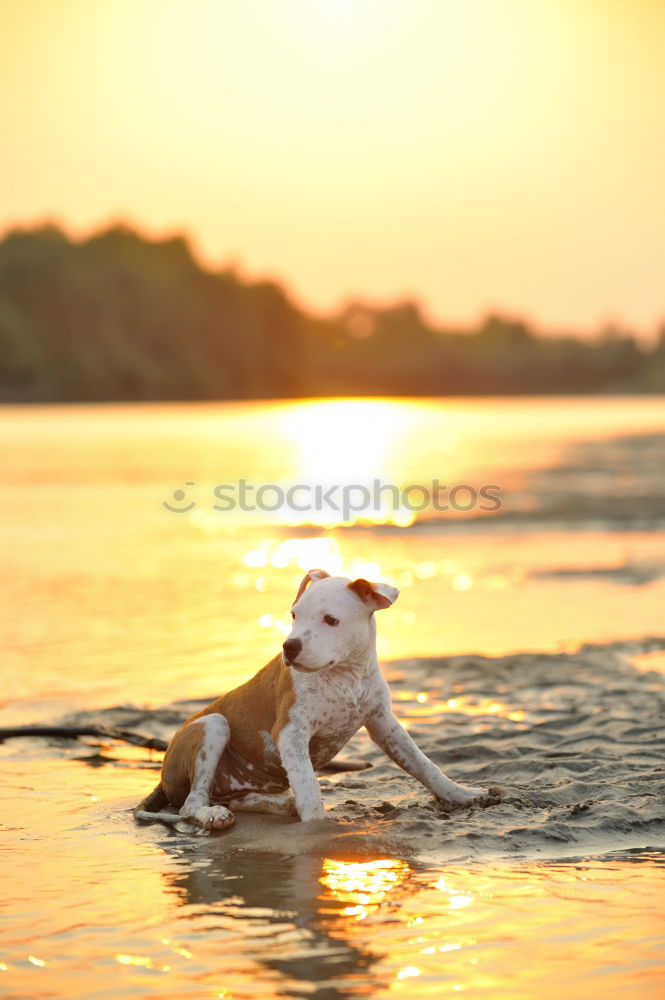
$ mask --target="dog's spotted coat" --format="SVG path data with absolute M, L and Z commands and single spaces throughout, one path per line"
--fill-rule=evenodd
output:
M 169 823 L 184 817 L 208 829 L 223 829 L 234 823 L 234 811 L 295 812 L 303 822 L 325 818 L 323 801 L 315 770 L 328 763 L 363 725 L 372 739 L 389 757 L 443 801 L 466 804 L 485 795 L 484 790 L 465 787 L 449 779 L 419 749 L 393 714 L 388 687 L 378 667 L 374 611 L 391 606 L 399 592 L 390 585 L 330 576 L 322 570 L 311 570 L 303 579 L 292 609 L 294 624 L 281 653 L 246 683 L 222 696 L 185 722 L 176 732 L 165 754 L 160 784 L 134 812 L 138 819 L 160 819 Z M 180 813 L 158 811 L 168 804 Z

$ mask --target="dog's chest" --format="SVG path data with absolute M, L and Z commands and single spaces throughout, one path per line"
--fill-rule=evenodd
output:
M 368 698 L 366 685 L 359 685 L 322 690 L 318 696 L 307 700 L 305 710 L 308 715 L 311 736 L 309 747 L 310 755 L 314 768 L 321 767 L 332 759 L 345 745 L 365 722 Z

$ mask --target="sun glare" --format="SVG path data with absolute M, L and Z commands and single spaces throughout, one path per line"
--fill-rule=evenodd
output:
M 298 475 L 304 482 L 328 485 L 339 482 L 366 484 L 386 473 L 388 459 L 395 447 L 396 436 L 411 423 L 404 406 L 395 407 L 393 402 L 374 400 L 333 400 L 319 403 L 304 403 L 291 407 L 281 418 L 283 429 L 300 451 Z
M 398 20 L 395 0 L 298 0 L 281 6 L 281 12 L 287 24 L 303 41 L 323 49 L 347 49 L 379 37 Z

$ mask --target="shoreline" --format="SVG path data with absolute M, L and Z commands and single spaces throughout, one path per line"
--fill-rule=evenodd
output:
M 368 769 L 319 774 L 329 822 L 303 825 L 285 818 L 238 813 L 232 830 L 203 837 L 185 821 L 173 832 L 158 824 L 135 824 L 126 811 L 137 803 L 120 797 L 94 807 L 90 821 L 101 830 L 126 824 L 124 832 L 146 844 L 173 837 L 205 843 L 205 853 L 220 855 L 251 851 L 261 854 L 381 854 L 429 862 L 522 861 L 597 856 L 614 850 L 665 849 L 665 737 L 661 727 L 665 711 L 665 639 L 653 637 L 625 643 L 589 644 L 571 653 L 523 653 L 505 657 L 459 656 L 393 661 L 385 665 L 396 713 L 422 750 L 454 780 L 490 789 L 489 799 L 469 807 L 452 807 L 436 801 L 421 785 L 388 760 L 361 729 L 339 755 L 341 760 L 367 761 Z M 128 706 L 69 714 L 68 724 L 93 723 L 135 730 L 164 739 L 204 700 L 198 699 L 152 710 Z M 59 740 L 41 755 L 34 739 L 26 756 L 20 740 L 4 755 L 6 766 L 63 753 L 57 747 L 77 746 L 82 762 L 94 756 L 96 763 L 145 770 L 145 795 L 155 783 L 161 755 L 124 747 Z

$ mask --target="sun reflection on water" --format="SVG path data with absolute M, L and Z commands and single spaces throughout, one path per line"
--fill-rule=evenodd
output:
M 294 403 L 277 416 L 278 422 L 285 435 L 298 449 L 299 475 L 304 481 L 324 483 L 341 482 L 365 482 L 386 473 L 387 458 L 394 452 L 401 437 L 412 428 L 418 413 L 418 403 L 401 402 L 397 407 L 392 400 L 365 399 Z
M 308 510 L 306 518 L 286 505 L 277 512 L 280 521 L 294 526 L 303 522 L 329 528 L 341 523 L 387 525 L 407 528 L 416 521 L 418 513 L 402 502 L 399 491 L 406 483 L 411 465 L 411 441 L 431 407 L 419 401 L 401 401 L 396 406 L 394 400 L 362 399 L 342 400 L 306 401 L 289 404 L 275 414 L 276 423 L 294 453 L 294 472 L 298 481 L 330 488 L 336 485 L 372 490 L 372 505 L 359 512 L 352 511 L 348 517 L 330 510 Z M 379 481 L 382 488 L 375 497 L 373 486 Z
M 281 570 L 289 567 L 305 572 L 314 567 L 324 569 L 331 575 L 344 575 L 352 578 L 361 576 L 371 580 L 383 580 L 388 583 L 378 560 L 367 560 L 353 556 L 344 557 L 336 538 L 323 536 L 314 538 L 290 538 L 280 541 L 266 538 L 258 547 L 248 550 L 243 557 L 243 562 L 248 568 L 261 569 L 270 566 Z
M 459 695 L 453 698 L 445 698 L 436 691 L 416 691 L 405 689 L 393 691 L 393 699 L 400 704 L 399 709 L 400 719 L 407 722 L 412 721 L 435 724 L 439 722 L 444 714 L 457 713 L 470 717 L 482 718 L 488 716 L 502 718 L 517 723 L 522 723 L 526 718 L 526 712 L 522 709 L 506 703 L 487 698 Z
M 405 861 L 390 859 L 383 859 L 361 862 L 351 862 L 329 859 L 323 859 L 320 883 L 330 891 L 330 898 L 345 904 L 340 911 L 323 910 L 326 912 L 340 912 L 346 917 L 352 918 L 357 921 L 363 920 L 376 911 L 387 898 L 389 894 L 400 886 L 408 876 L 411 869 Z

